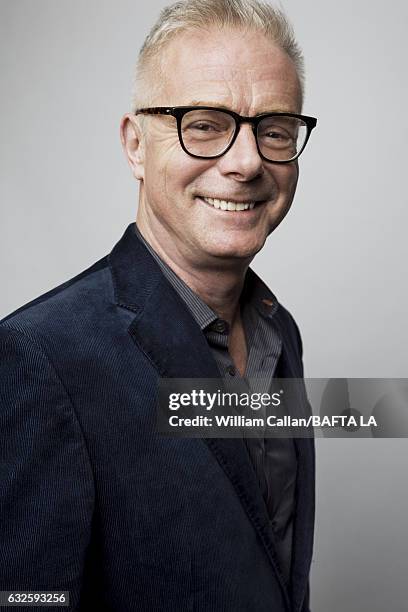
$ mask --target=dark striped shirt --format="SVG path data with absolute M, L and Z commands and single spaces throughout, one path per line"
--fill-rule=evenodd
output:
M 237 390 L 237 383 L 245 392 L 270 393 L 273 376 L 279 376 L 279 362 L 282 346 L 282 341 L 271 320 L 270 316 L 279 304 L 272 292 L 249 270 L 247 274 L 240 300 L 241 311 L 247 346 L 247 362 L 244 376 L 241 377 L 228 352 L 229 323 L 221 318 L 163 261 L 141 234 L 136 225 L 136 234 L 156 261 L 164 275 L 187 306 L 206 338 L 225 384 L 228 390 L 228 382 L 232 381 L 231 390 Z M 245 443 L 261 489 L 276 538 L 277 553 L 285 578 L 289 584 L 291 558 L 293 517 L 297 464 L 297 459 L 292 439 L 274 438 L 265 438 L 261 435 L 257 438 L 244 438 Z

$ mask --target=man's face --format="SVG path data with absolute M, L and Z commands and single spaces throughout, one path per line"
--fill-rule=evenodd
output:
M 222 157 L 210 160 L 192 158 L 182 150 L 178 138 L 175 118 L 160 116 L 147 117 L 142 163 L 135 174 L 142 180 L 138 217 L 138 223 L 142 229 L 147 227 L 166 253 L 175 253 L 191 263 L 220 265 L 233 261 L 251 259 L 262 247 L 267 237 L 277 226 L 288 212 L 295 192 L 298 176 L 297 162 L 279 165 L 260 159 L 251 125 L 243 124 L 232 148 Z M 171 42 L 164 51 L 163 70 L 165 77 L 157 106 L 203 105 L 224 107 L 245 116 L 252 116 L 269 111 L 300 112 L 300 86 L 293 63 L 285 53 L 261 35 L 234 30 L 226 31 L 212 30 L 199 33 L 186 33 Z M 235 202 L 256 202 L 255 208 L 241 211 L 222 211 L 202 199 L 210 198 Z

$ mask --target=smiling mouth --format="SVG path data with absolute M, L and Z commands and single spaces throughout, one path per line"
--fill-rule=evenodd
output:
M 239 202 L 214 198 L 199 196 L 203 201 L 217 209 L 225 211 L 239 211 L 252 210 L 256 204 L 262 203 L 255 201 Z

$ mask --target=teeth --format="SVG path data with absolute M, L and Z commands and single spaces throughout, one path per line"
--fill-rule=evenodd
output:
M 255 205 L 255 202 L 240 203 L 236 202 L 217 199 L 213 198 L 209 198 L 203 197 L 202 199 L 213 206 L 214 208 L 219 209 L 226 211 L 240 211 L 244 210 L 253 209 Z

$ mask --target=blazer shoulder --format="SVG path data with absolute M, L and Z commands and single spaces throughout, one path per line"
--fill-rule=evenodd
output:
M 0 327 L 19 331 L 30 337 L 32 331 L 35 336 L 35 331 L 50 331 L 60 323 L 66 326 L 69 320 L 73 321 L 79 313 L 88 309 L 92 309 L 92 306 L 113 294 L 111 276 L 109 271 L 108 256 L 105 256 L 75 276 L 23 305 L 0 320 Z

